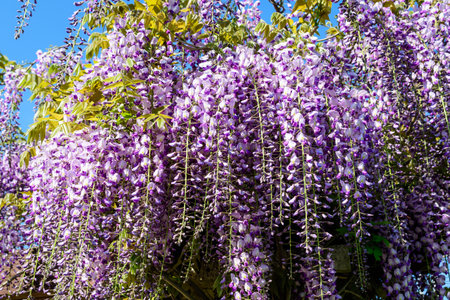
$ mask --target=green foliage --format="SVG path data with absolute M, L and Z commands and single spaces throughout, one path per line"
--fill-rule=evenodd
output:
M 219 275 L 214 282 L 213 287 L 213 288 L 216 292 L 218 296 L 218 297 L 222 297 L 224 290 L 223 292 L 221 281 L 222 281 L 222 277 L 223 276 Z
M 297 0 L 295 3 L 292 11 L 294 12 L 299 11 L 303 12 L 311 17 L 311 21 L 309 23 L 307 27 L 311 33 L 316 33 L 319 25 L 325 25 L 325 22 L 329 20 L 329 15 L 331 12 L 332 5 L 332 1 L 328 0 Z
M 0 198 L 0 211 L 3 207 L 8 206 L 13 206 L 17 207 L 16 216 L 18 216 L 22 215 L 22 213 L 26 211 L 27 201 L 24 197 L 25 196 L 30 196 L 32 192 L 23 192 L 21 193 L 14 194 L 10 193 L 6 194 L 3 198 Z M 2 225 L 1 221 L 0 220 L 0 229 Z
M 99 53 L 101 48 L 105 49 L 109 47 L 109 41 L 104 33 L 93 32 L 89 38 L 90 43 L 88 47 L 86 49 L 86 59 L 89 60 L 93 58 L 94 57 L 98 56 Z
M 263 36 L 267 42 L 272 42 L 279 35 L 282 39 L 293 38 L 298 42 L 301 38 L 301 33 L 305 33 L 316 34 L 318 29 L 319 25 L 323 25 L 327 27 L 328 38 L 339 38 L 340 32 L 338 28 L 332 26 L 328 19 L 331 12 L 332 2 L 330 1 L 312 0 L 314 1 L 297 1 L 294 6 L 292 12 L 301 11 L 305 14 L 296 21 L 279 12 L 274 12 L 271 17 L 271 24 L 268 24 L 263 20 L 256 26 L 255 31 Z M 306 19 L 310 19 L 310 21 L 305 21 Z
M 272 14 L 271 19 L 272 25 L 267 24 L 267 23 L 261 20 L 260 23 L 256 26 L 255 31 L 263 34 L 263 35 L 267 42 L 273 41 L 278 34 L 282 34 L 284 37 L 288 37 L 292 35 L 297 33 L 297 29 L 294 25 L 294 21 L 291 19 L 289 19 L 282 14 L 277 12 Z
M 166 129 L 167 126 L 170 126 L 169 121 L 169 120 L 173 118 L 169 116 L 161 113 L 169 106 L 162 106 L 164 107 L 159 107 L 154 109 L 151 114 L 146 114 L 139 117 L 139 119 L 143 119 L 144 123 L 144 127 L 145 129 L 153 127 L 156 124 L 158 128 L 162 129 Z
M 383 244 L 387 247 L 391 246 L 389 242 L 385 237 L 377 235 L 372 235 L 370 240 L 365 246 L 367 253 L 374 256 L 376 261 L 380 261 L 381 259 Z
M 234 20 L 223 20 L 218 22 L 217 33 L 217 37 L 218 41 L 231 45 L 237 45 L 245 43 L 248 36 L 250 34 L 248 30 L 244 25 L 240 25 Z M 207 37 L 210 33 L 205 34 Z

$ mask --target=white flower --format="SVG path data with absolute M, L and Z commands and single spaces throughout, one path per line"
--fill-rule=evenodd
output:
M 150 161 L 151 160 L 147 157 L 144 157 L 141 163 L 141 166 L 145 168 L 146 167 L 149 165 Z
M 239 282 L 239 278 L 235 276 L 236 275 L 232 273 L 231 276 L 231 282 L 234 287 L 237 287 L 238 286 L 240 281 Z
M 269 271 L 269 267 L 265 264 L 261 264 L 260 269 L 262 270 L 260 271 L 264 273 L 268 271 Z
M 252 296 L 252 298 L 250 299 L 254 300 L 258 300 L 263 299 L 262 295 L 259 293 L 253 293 Z
M 254 265 L 250 265 L 249 264 L 248 269 L 249 274 L 253 274 L 253 276 L 255 275 L 256 271 L 256 269 Z
M 294 113 L 293 120 L 300 125 L 303 125 L 304 123 L 304 118 L 301 113 L 296 113 L 295 115 Z
M 350 184 L 343 181 L 341 181 L 341 184 L 344 192 L 348 194 L 351 190 L 351 188 Z
M 241 239 L 239 239 L 237 243 L 237 249 L 243 249 L 244 247 L 244 241 Z
M 241 300 L 242 299 L 241 295 L 237 290 L 234 295 L 236 300 Z
M 244 289 L 246 292 L 250 292 L 252 289 L 252 285 L 248 282 L 247 281 L 244 285 Z
M 240 257 L 242 261 L 243 262 L 247 262 L 249 257 L 249 254 L 245 252 L 244 252 L 242 253 L 241 253 Z
M 104 168 L 107 172 L 108 171 L 111 169 L 111 163 L 109 160 L 105 163 Z
M 290 149 L 294 149 L 296 145 L 296 143 L 294 141 L 290 140 L 287 145 L 287 148 Z
M 351 177 L 353 173 L 353 170 L 351 168 L 347 167 L 346 167 L 344 171 L 344 175 L 348 177 Z
M 78 208 L 74 208 L 71 210 L 71 214 L 74 218 L 78 218 L 80 216 L 81 212 Z
M 256 258 L 260 256 L 260 252 L 258 247 L 254 248 L 252 252 L 252 256 Z
M 358 170 L 362 171 L 363 169 L 364 171 L 364 164 L 365 163 L 362 162 L 358 163 Z
M 252 239 L 250 235 L 250 234 L 247 233 L 245 236 L 244 241 L 246 244 L 250 244 L 252 243 Z
M 266 284 L 266 280 L 264 278 L 260 278 L 258 281 L 258 285 L 261 287 L 264 287 Z
M 241 264 L 241 262 L 239 258 L 235 257 L 233 260 L 233 267 L 234 265 L 235 269 L 239 269 L 239 267 Z
M 243 223 L 240 223 L 238 229 L 240 233 L 244 233 L 245 231 L 245 227 Z
M 108 176 L 108 180 L 112 182 L 116 183 L 120 181 L 120 175 L 117 173 L 111 174 L 113 173 L 109 173 Z
M 146 156 L 148 153 L 148 149 L 146 147 L 142 147 L 139 152 L 139 154 Z
M 357 182 L 360 184 L 364 184 L 366 181 L 366 176 L 364 175 L 359 175 L 357 178 Z
M 241 271 L 239 274 L 239 278 L 243 281 L 247 281 L 249 280 L 249 276 L 248 275 L 245 271 Z

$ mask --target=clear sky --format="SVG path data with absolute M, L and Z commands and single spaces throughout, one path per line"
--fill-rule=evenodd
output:
M 3 0 L 0 12 L 0 53 L 4 54 L 11 60 L 18 62 L 33 62 L 36 58 L 36 50 L 45 50 L 54 46 L 62 46 L 67 35 L 66 29 L 69 25 L 68 19 L 77 8 L 73 5 L 74 0 L 39 0 L 32 17 L 29 21 L 30 25 L 25 28 L 24 34 L 17 40 L 14 39 L 14 32 L 16 24 L 17 11 L 20 7 L 21 3 L 14 0 Z M 25 94 L 25 98 L 21 106 L 20 119 L 20 125 L 25 132 L 33 120 L 33 104 L 28 100 L 29 94 Z M 272 5 L 266 0 L 262 0 L 260 8 L 262 12 L 262 16 L 265 21 L 270 23 L 270 17 L 273 11 Z M 337 11 L 337 5 L 333 5 L 332 18 L 333 22 Z

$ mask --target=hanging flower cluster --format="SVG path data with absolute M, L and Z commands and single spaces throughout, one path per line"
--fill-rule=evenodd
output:
M 26 168 L 20 166 L 20 155 L 26 148 L 22 143 L 2 145 L 0 148 L 0 228 L 0 236 L 2 237 L 0 241 L 0 264 L 2 267 L 0 271 L 0 281 L 4 283 L 7 288 L 17 284 L 19 282 L 12 277 L 18 270 L 16 263 L 18 259 L 23 257 L 24 253 L 24 246 L 29 244 L 22 239 L 26 234 L 26 227 L 22 224 L 24 220 L 23 214 L 27 209 L 26 199 L 29 197 L 29 173 Z
M 5 86 L 1 91 L 2 100 L 0 104 L 0 142 L 2 146 L 9 140 L 13 138 L 18 132 L 18 128 L 19 112 L 18 108 L 22 100 L 22 90 L 17 88 L 24 73 L 22 69 L 15 69 L 13 65 L 9 65 L 7 68 L 3 78 Z
M 5 169 L 8 178 L 0 187 L 0 195 L 28 192 L 20 216 L 12 203 L 0 208 L 1 251 L 7 254 L 0 267 L 1 280 L 7 279 L 12 266 L 20 266 L 19 277 L 0 288 L 16 283 L 17 292 L 40 290 L 58 297 L 101 299 L 117 298 L 260 299 L 337 299 L 356 294 L 362 298 L 415 299 L 444 298 L 450 232 L 449 179 L 448 60 L 449 2 L 425 2 L 410 9 L 402 0 L 393 7 L 390 1 L 343 1 L 338 19 L 342 33 L 323 43 L 306 30 L 293 31 L 294 21 L 285 24 L 270 42 L 255 32 L 259 18 L 258 2 L 245 1 L 185 3 L 181 1 L 133 3 L 88 1 L 86 20 L 100 14 L 107 24 L 105 33 L 93 33 L 86 52 L 91 62 L 84 64 L 79 56 L 66 55 L 63 49 L 39 54 L 35 67 L 6 75 L 2 108 L 21 100 L 20 89 L 31 88 L 38 99 L 38 119 L 28 132 L 30 147 L 17 150 Z M 17 168 L 20 150 L 30 160 L 26 169 Z M 313 22 L 310 9 L 300 14 Z M 238 10 L 237 19 L 229 15 L 229 9 Z M 9 116 L 10 108 L 4 108 L 0 117 Z

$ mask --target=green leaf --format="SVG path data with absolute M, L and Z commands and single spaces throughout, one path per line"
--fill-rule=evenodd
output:
M 59 68 L 60 67 L 56 64 L 52 64 L 49 69 L 48 72 L 49 75 L 51 75 L 57 72 L 58 72 Z
M 319 6 L 321 9 L 318 8 L 318 12 L 317 13 L 319 16 L 319 24 L 323 25 L 328 21 L 330 20 L 329 17 L 332 7 L 332 2 L 331 0 L 327 0 L 324 5 L 322 3 L 322 6 Z
M 158 128 L 163 129 L 165 129 L 165 124 L 166 122 L 164 118 L 160 118 L 160 116 L 156 121 Z
M 135 9 L 138 10 L 142 11 L 146 11 L 146 9 L 145 5 L 144 5 L 140 2 L 136 0 L 134 2 Z
M 340 31 L 336 28 L 334 27 L 330 27 L 327 31 L 327 35 L 329 36 L 333 36 L 339 34 Z
M 223 293 L 223 291 L 221 287 L 222 285 L 221 283 L 222 277 L 223 276 L 219 275 L 214 282 L 213 287 L 214 291 L 215 289 L 219 297 L 221 297 Z
M 120 81 L 117 82 L 104 87 L 103 90 L 115 89 L 120 87 L 124 87 L 124 82 Z
M 73 82 L 68 82 L 60 86 L 59 90 L 63 93 L 69 93 L 73 92 Z
M 124 112 L 120 115 L 126 120 L 128 120 L 134 117 L 135 115 L 133 113 L 129 112 Z
M 268 43 L 272 42 L 274 40 L 278 33 L 277 31 L 272 31 L 267 35 L 266 39 Z
M 114 82 L 120 80 L 122 76 L 120 73 L 112 77 L 107 78 L 103 81 L 106 83 Z
M 82 70 L 82 66 L 81 63 L 77 63 L 76 67 L 74 69 L 73 74 L 75 77 L 79 76 Z
M 34 147 L 32 147 L 21 153 L 20 160 L 20 164 L 18 164 L 22 167 L 28 167 L 30 159 L 36 155 L 36 152 Z
M 31 81 L 31 76 L 28 75 L 30 74 L 26 74 L 19 83 L 18 88 L 23 88 L 29 85 Z
M 105 49 L 110 47 L 109 46 L 109 41 L 105 34 L 96 32 L 93 32 L 89 38 L 90 43 L 86 50 L 86 59 L 89 60 L 94 57 L 98 56 L 99 53 L 101 48 Z
M 198 32 L 203 28 L 203 24 L 199 23 L 197 23 L 197 24 L 191 27 L 190 29 L 193 34 L 197 33 Z
M 307 7 L 307 1 L 303 0 L 297 0 L 294 5 L 293 10 L 292 8 L 292 12 L 294 12 L 298 10 L 305 11 L 305 10 Z
M 155 15 L 156 15 L 161 11 L 162 7 L 162 0 L 145 0 L 146 5 L 147 3 L 148 11 L 150 12 Z
M 126 61 L 127 66 L 131 68 L 133 68 L 135 64 L 134 60 L 128 57 Z
M 53 112 L 49 112 L 50 116 L 52 116 L 54 119 L 59 121 L 63 119 L 64 115 L 62 114 L 55 113 Z
M 374 256 L 376 261 L 380 261 L 381 260 L 382 252 L 380 248 L 379 247 L 375 247 L 373 253 Z
M 161 106 L 153 109 L 152 112 L 154 114 L 158 114 L 165 110 L 169 105 L 164 105 L 166 106 Z
M 344 235 L 348 233 L 349 232 L 347 228 L 345 227 L 340 227 L 342 228 L 338 228 L 337 231 L 339 234 Z
M 47 123 L 48 119 L 40 118 L 37 121 L 30 125 L 30 127 L 26 133 L 27 137 L 27 142 L 30 143 L 43 141 L 45 139 L 46 133 Z
M 267 24 L 268 23 L 265 23 L 262 19 L 257 25 L 255 28 L 255 31 L 258 32 L 262 32 Z
M 138 118 L 146 117 L 145 118 L 144 122 L 148 122 L 152 120 L 157 118 L 159 116 L 156 114 L 148 114 L 144 115 Z
M 0 209 L 7 205 L 12 205 L 16 198 L 16 195 L 9 193 L 5 195 L 3 199 L 2 197 L 0 200 Z
M 391 244 L 389 242 L 385 237 L 377 235 L 373 235 L 372 240 L 373 238 L 373 241 L 377 243 L 381 243 L 381 242 L 385 244 L 387 247 Z
M 158 116 L 161 118 L 163 118 L 167 120 L 168 119 L 174 119 L 172 117 L 164 114 L 159 114 Z

